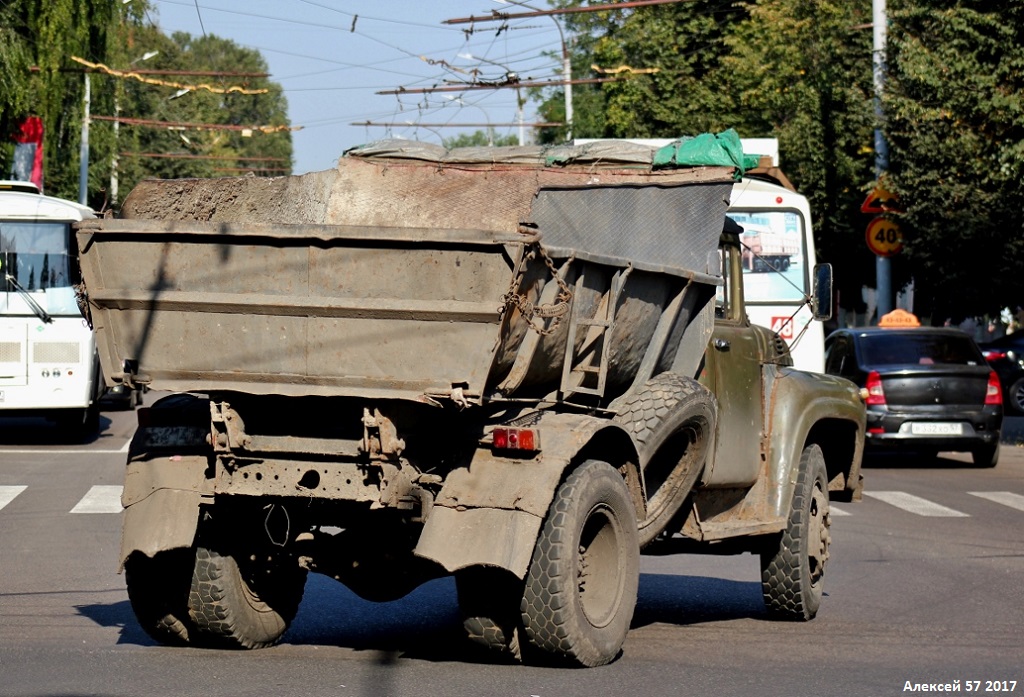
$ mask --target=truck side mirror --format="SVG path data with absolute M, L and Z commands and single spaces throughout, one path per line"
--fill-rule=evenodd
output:
M 833 312 L 833 273 L 831 264 L 824 263 L 814 266 L 814 276 L 812 310 L 814 319 L 821 321 L 831 319 Z

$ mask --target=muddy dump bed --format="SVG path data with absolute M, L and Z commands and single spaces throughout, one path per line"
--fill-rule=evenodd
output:
M 119 218 L 83 222 L 77 227 L 86 299 L 107 380 L 147 384 L 159 390 L 264 394 L 381 397 L 422 400 L 451 397 L 473 403 L 490 396 L 557 396 L 583 391 L 608 396 L 627 389 L 640 373 L 671 367 L 683 345 L 694 366 L 708 337 L 684 340 L 702 313 L 720 280 L 716 250 L 732 185 L 732 170 L 722 167 L 678 167 L 653 171 L 646 148 L 590 149 L 489 148 L 448 151 L 406 142 L 384 142 L 343 156 L 337 169 L 295 177 L 146 181 L 126 199 Z

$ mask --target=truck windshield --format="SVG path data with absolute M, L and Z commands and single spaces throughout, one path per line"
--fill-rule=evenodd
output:
M 744 230 L 741 239 L 743 254 L 744 292 L 747 304 L 790 302 L 802 302 L 808 293 L 807 267 L 801 218 L 795 211 L 734 211 L 728 213 Z
M 50 314 L 62 315 L 79 314 L 73 287 L 75 266 L 69 252 L 70 224 L 65 222 L 41 221 L 0 221 L 0 313 L 7 315 L 38 314 L 32 307 L 33 301 Z M 31 294 L 31 300 L 25 297 Z

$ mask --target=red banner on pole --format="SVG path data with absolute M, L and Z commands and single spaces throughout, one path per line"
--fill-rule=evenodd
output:
M 43 124 L 40 117 L 28 117 L 21 123 L 20 130 L 13 138 L 16 143 L 12 171 L 13 178 L 22 181 L 32 181 L 42 192 L 43 188 Z

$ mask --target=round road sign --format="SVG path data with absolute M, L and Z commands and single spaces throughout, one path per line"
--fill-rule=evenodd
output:
M 888 257 L 899 253 L 902 248 L 902 235 L 897 223 L 884 217 L 876 217 L 869 222 L 866 231 L 866 241 L 869 248 L 874 254 L 883 257 Z

